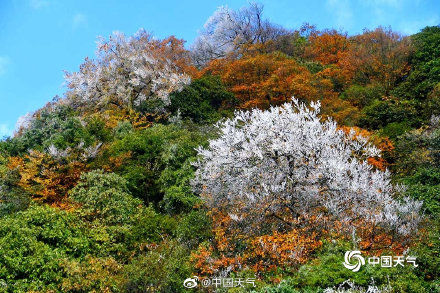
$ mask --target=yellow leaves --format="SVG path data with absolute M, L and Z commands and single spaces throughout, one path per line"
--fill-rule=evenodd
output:
M 72 161 L 68 163 L 59 162 L 48 155 L 37 151 L 32 151 L 23 158 L 15 157 L 11 157 L 9 161 L 8 168 L 18 170 L 20 177 L 18 184 L 23 189 L 31 194 L 35 199 L 50 203 L 61 203 L 66 197 L 68 191 L 75 185 L 81 174 L 86 168 L 85 164 L 77 161 Z M 70 208 L 68 203 L 62 203 L 60 207 Z

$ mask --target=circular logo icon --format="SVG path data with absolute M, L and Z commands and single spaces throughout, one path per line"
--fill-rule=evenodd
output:
M 362 265 L 365 265 L 365 260 L 362 256 L 360 251 L 347 251 L 345 254 L 344 258 L 344 262 L 343 265 L 348 269 L 352 270 L 354 272 L 358 272 Z M 353 265 L 351 261 L 353 259 L 355 262 Z
M 202 282 L 201 282 L 204 287 L 207 287 L 211 285 L 211 280 L 209 279 L 203 279 Z
M 193 278 L 188 278 L 184 280 L 183 285 L 186 288 L 194 288 L 198 285 L 197 282 L 198 278 L 197 276 L 193 276 Z

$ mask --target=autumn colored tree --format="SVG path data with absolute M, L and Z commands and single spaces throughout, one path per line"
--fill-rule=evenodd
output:
M 339 128 L 344 131 L 348 135 L 353 132 L 352 138 L 356 139 L 360 136 L 364 138 L 368 138 L 369 142 L 376 146 L 381 152 L 381 156 L 373 156 L 368 158 L 367 161 L 368 163 L 382 171 L 384 171 L 389 167 L 389 163 L 386 158 L 392 157 L 392 153 L 395 148 L 393 143 L 388 137 L 378 136 L 373 136 L 372 132 L 368 131 L 368 130 L 357 127 L 351 127 L 343 126 Z
M 11 170 L 16 170 L 19 174 L 20 178 L 17 184 L 32 196 L 34 199 L 53 204 L 59 205 L 66 199 L 68 191 L 75 186 L 80 177 L 81 173 L 87 170 L 87 162 L 91 159 L 95 158 L 98 154 L 101 144 L 89 147 L 85 147 L 82 143 L 74 149 L 68 148 L 64 150 L 58 149 L 52 144 L 45 152 L 35 151 L 31 151 L 23 157 L 11 157 L 8 166 Z
M 347 53 L 338 61 L 338 65 L 345 70 L 351 72 L 353 76 L 353 81 L 359 84 L 380 83 L 385 89 L 387 93 L 408 74 L 410 68 L 409 59 L 412 53 L 413 49 L 409 38 L 403 36 L 389 29 L 379 27 L 374 30 L 366 30 L 361 34 L 351 37 L 350 40 L 351 45 Z
M 309 69 L 286 55 L 278 52 L 273 53 L 249 55 L 237 60 L 218 59 L 213 61 L 205 68 L 200 73 L 205 74 L 220 75 L 223 82 L 228 88 L 239 99 L 239 108 L 249 109 L 257 107 L 261 109 L 266 109 L 272 105 L 279 105 L 290 100 L 292 96 L 302 101 L 321 101 L 324 115 L 334 117 L 339 123 L 348 120 L 356 121 L 359 110 L 347 101 L 341 99 L 334 90 L 334 84 L 327 71 L 320 71 L 316 73 L 312 73 Z
M 269 54 L 258 54 L 254 56 L 247 56 L 238 60 L 229 61 L 220 59 L 212 61 L 202 72 L 214 75 L 220 75 L 224 83 L 229 89 L 239 99 L 241 108 L 266 108 L 274 104 L 279 104 L 288 100 L 293 96 L 302 100 L 310 100 L 322 98 L 325 90 L 328 90 L 327 85 L 322 81 L 316 78 L 304 67 L 300 65 L 293 59 L 281 53 L 273 53 Z
M 350 47 L 350 43 L 348 38 L 346 34 L 343 34 L 335 30 L 324 30 L 323 32 L 315 31 L 311 33 L 308 39 L 308 45 L 305 50 L 305 54 L 306 56 L 322 63 L 326 65 L 333 64 L 337 64 L 340 60 L 346 54 Z

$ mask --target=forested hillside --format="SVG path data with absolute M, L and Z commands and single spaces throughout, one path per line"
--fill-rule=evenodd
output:
M 185 41 L 173 37 L 158 39 L 142 29 L 132 37 L 117 33 L 98 41 L 96 56 L 87 57 L 76 72 L 65 72 L 66 90 L 62 97 L 55 97 L 42 108 L 20 119 L 20 127 L 13 136 L 0 141 L 0 292 L 174 292 L 199 291 L 214 292 L 334 292 L 345 280 L 355 283 L 355 292 L 401 292 L 440 292 L 440 26 L 428 27 L 408 37 L 383 26 L 353 36 L 333 29 L 319 30 L 307 23 L 296 29 L 284 28 L 265 19 L 261 5 L 251 4 L 237 11 L 222 7 L 211 16 L 194 43 L 185 47 Z M 345 251 L 362 251 L 363 256 L 400 255 L 417 257 L 417 266 L 365 266 L 357 273 L 343 266 Z M 193 276 L 209 279 L 216 277 L 255 280 L 229 288 L 210 286 L 185 289 L 183 281 Z

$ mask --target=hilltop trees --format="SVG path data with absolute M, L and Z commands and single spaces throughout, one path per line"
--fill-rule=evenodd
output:
M 247 7 L 235 11 L 225 6 L 218 8 L 205 24 L 203 29 L 196 40 L 192 48 L 194 61 L 197 65 L 201 66 L 214 59 L 223 58 L 228 55 L 255 43 L 263 44 L 280 36 L 287 34 L 288 31 L 264 19 L 262 15 L 263 9 L 261 4 L 252 3 Z
M 108 41 L 101 39 L 98 44 L 96 60 L 87 59 L 80 67 L 79 72 L 66 73 L 66 81 L 69 88 L 67 95 L 68 103 L 75 108 L 80 107 L 102 109 L 109 105 L 131 110 L 144 104 L 159 112 L 165 106 L 169 104 L 169 94 L 174 91 L 179 90 L 186 84 L 190 83 L 190 76 L 184 71 L 189 70 L 189 55 L 183 47 L 183 42 L 173 37 L 162 40 L 155 40 L 146 31 L 141 30 L 134 37 L 128 38 L 121 33 L 115 33 Z
M 434 88 L 440 81 L 439 73 L 440 69 L 440 26 L 425 27 L 421 32 L 411 37 L 412 41 L 417 49 L 412 56 L 413 69 L 406 80 L 398 87 L 396 89 L 395 93 L 409 99 L 423 100 Z

